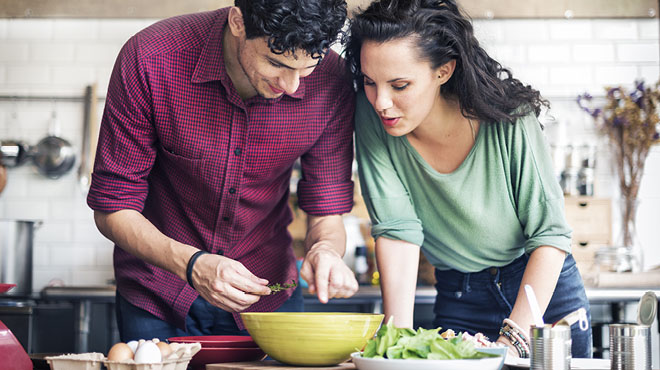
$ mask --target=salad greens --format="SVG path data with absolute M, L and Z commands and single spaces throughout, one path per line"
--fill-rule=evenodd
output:
M 452 359 L 477 359 L 498 356 L 488 353 L 478 352 L 472 342 L 463 340 L 460 335 L 449 339 L 444 339 L 439 333 L 441 328 L 431 329 L 424 329 L 420 327 L 417 331 L 407 328 L 395 328 L 390 318 L 387 324 L 380 328 L 375 338 L 369 340 L 363 352 L 361 357 L 370 358 L 443 360 Z

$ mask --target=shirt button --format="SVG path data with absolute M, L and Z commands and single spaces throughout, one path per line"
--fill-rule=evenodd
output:
M 225 221 L 229 221 L 229 217 L 225 217 L 227 216 L 223 217 L 224 222 Z
M 237 156 L 240 156 L 242 154 L 242 150 L 239 148 L 238 148 L 234 150 L 234 154 Z
M 490 274 L 494 276 L 497 274 L 498 270 L 496 267 L 491 267 L 489 270 Z
M 235 188 L 231 188 L 228 190 L 230 194 L 232 194 L 236 193 L 236 189 Z
M 219 255 L 224 255 L 224 252 L 221 250 L 220 250 L 216 253 Z

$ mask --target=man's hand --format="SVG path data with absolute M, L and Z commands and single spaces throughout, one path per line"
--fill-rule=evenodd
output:
M 191 256 L 200 249 L 184 244 L 174 240 L 165 235 L 140 213 L 134 210 L 121 210 L 113 213 L 106 213 L 95 211 L 94 215 L 97 226 L 104 235 L 126 251 L 147 262 L 175 274 L 185 281 L 187 277 L 186 268 Z M 223 256 L 211 254 L 204 254 L 198 258 L 193 268 L 192 280 L 195 288 L 203 298 L 213 305 L 230 312 L 241 312 L 259 300 L 260 296 L 270 294 L 270 290 L 267 286 L 268 281 L 255 276 L 241 263 Z
M 239 262 L 223 256 L 210 254 L 204 254 L 198 258 L 193 268 L 192 281 L 197 292 L 211 304 L 229 312 L 239 312 L 243 311 L 259 300 L 262 296 L 271 294 L 271 290 L 267 287 L 268 281 L 252 274 L 244 265 Z
M 323 303 L 327 303 L 329 298 L 346 298 L 351 296 L 357 292 L 358 288 L 358 284 L 353 272 L 344 262 L 341 256 L 331 247 L 322 242 L 313 245 L 306 255 L 301 268 L 301 276 L 309 283 L 309 291 L 318 295 L 319 300 Z

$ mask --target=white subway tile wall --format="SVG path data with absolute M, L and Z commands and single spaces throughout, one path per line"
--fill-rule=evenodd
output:
M 616 198 L 618 193 L 605 141 L 595 133 L 591 120 L 575 104 L 576 95 L 586 91 L 602 96 L 604 85 L 619 84 L 631 86 L 633 79 L 642 78 L 649 82 L 658 81 L 659 71 L 658 21 L 653 19 L 560 20 L 556 19 L 527 20 L 497 19 L 475 21 L 475 29 L 482 46 L 520 79 L 538 88 L 552 103 L 550 114 L 555 119 L 546 123 L 546 133 L 552 145 L 598 143 L 595 196 Z M 97 83 L 99 95 L 104 96 L 117 53 L 129 37 L 156 20 L 110 19 L 0 19 L 0 95 L 71 96 L 82 97 L 86 85 Z M 96 230 L 91 211 L 85 203 L 85 194 L 79 185 L 75 170 L 57 180 L 46 179 L 28 165 L 10 170 L 7 187 L 0 197 L 0 218 L 44 220 L 36 235 L 34 257 L 34 289 L 38 291 L 51 281 L 80 285 L 104 284 L 112 277 L 112 244 Z M 69 141 L 80 151 L 82 135 L 83 102 L 2 100 L 0 104 L 0 140 L 20 140 L 32 145 L 54 130 Z M 660 243 L 654 232 L 660 219 L 660 150 L 656 146 L 650 154 L 642 187 L 638 231 L 645 249 L 645 268 L 660 265 Z M 613 236 L 617 235 L 618 219 L 614 211 Z M 97 120 L 103 111 L 99 106 Z

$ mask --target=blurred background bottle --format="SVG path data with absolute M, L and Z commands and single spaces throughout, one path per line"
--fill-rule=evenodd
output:
M 354 270 L 357 280 L 360 285 L 366 285 L 370 284 L 369 267 L 367 256 L 367 247 L 364 245 L 358 245 L 355 250 L 355 263 Z

